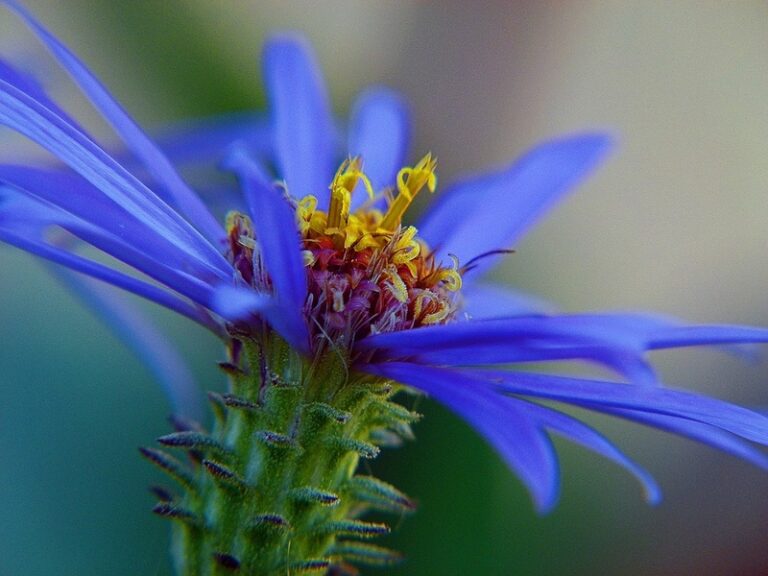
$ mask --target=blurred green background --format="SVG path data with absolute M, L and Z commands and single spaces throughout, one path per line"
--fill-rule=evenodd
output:
M 288 28 L 304 31 L 316 45 L 338 114 L 346 113 L 355 93 L 370 83 L 384 83 L 403 91 L 412 103 L 415 120 L 414 159 L 428 149 L 437 154 L 442 183 L 465 171 L 500 164 L 545 137 L 584 128 L 607 128 L 618 134 L 622 145 L 609 164 L 527 238 L 495 276 L 560 303 L 567 310 L 650 308 L 696 320 L 768 324 L 768 6 L 763 2 L 394 2 L 311 2 L 45 0 L 27 4 L 88 63 L 143 125 L 158 128 L 174 120 L 264 106 L 257 55 L 269 30 Z M 418 405 L 427 418 L 417 426 L 418 441 L 375 462 L 377 473 L 419 499 L 420 513 L 405 520 L 387 543 L 406 552 L 409 561 L 391 574 L 755 575 L 768 573 L 768 475 L 731 458 L 663 434 L 607 420 L 591 419 L 655 473 L 665 489 L 666 503 L 648 508 L 631 477 L 578 448 L 562 445 L 563 493 L 561 506 L 548 518 L 535 517 L 523 488 L 467 426 L 427 400 Z M 160 478 L 135 450 L 166 431 L 167 404 L 146 369 L 95 319 L 53 281 L 33 258 L 0 246 L 0 575 L 168 575 L 167 525 L 149 513 L 153 501 L 146 488 Z M 667 381 L 749 405 L 768 405 L 766 362 L 746 366 L 713 353 L 684 352 L 657 357 Z M 100 135 L 108 132 L 19 23 L 5 12 L 0 15 L 2 56 L 42 71 L 52 92 Z M 217 341 L 171 314 L 147 307 L 166 327 L 207 387 L 222 386 L 213 364 L 223 355 Z M 28 147 L 0 131 L 0 151 L 9 158 L 26 153 Z

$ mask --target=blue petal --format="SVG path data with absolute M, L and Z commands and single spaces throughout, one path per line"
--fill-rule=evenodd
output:
M 302 317 L 298 317 L 295 313 L 284 304 L 277 301 L 271 295 L 257 292 L 251 288 L 239 286 L 220 285 L 215 291 L 209 307 L 230 322 L 251 324 L 263 318 L 299 352 L 307 353 L 308 349 L 305 324 Z
M 499 285 L 472 283 L 462 288 L 462 303 L 461 312 L 466 313 L 472 320 L 536 314 L 550 314 L 556 311 L 555 305 L 550 302 L 533 295 L 507 288 Z
M 273 298 L 266 294 L 259 293 L 251 289 L 241 288 L 227 285 L 223 285 L 216 288 L 212 300 L 209 307 L 226 319 L 233 322 L 244 321 L 253 315 L 260 315 L 265 309 L 273 304 Z
M 167 308 L 203 325 L 218 334 L 222 333 L 220 328 L 205 311 L 198 307 L 190 304 L 167 291 L 132 277 L 49 244 L 17 229 L 10 229 L 0 222 L 0 241 L 5 242 L 40 257 L 62 265 L 74 270 L 118 287 L 129 292 L 136 294 Z
M 687 346 L 729 344 L 746 344 L 768 342 L 768 329 L 738 326 L 682 326 L 677 320 L 658 315 L 631 313 L 609 313 L 548 316 L 525 316 L 479 320 L 369 336 L 357 344 L 358 350 L 373 353 L 378 360 L 415 357 L 423 363 L 452 365 L 485 364 L 563 360 L 581 360 L 602 364 L 624 376 L 634 383 L 657 384 L 652 367 L 645 358 L 645 352 L 654 349 Z
M 241 182 L 253 221 L 261 253 L 278 297 L 287 304 L 302 309 L 307 296 L 307 277 L 301 253 L 302 247 L 294 212 L 283 193 L 274 185 L 267 180 L 260 167 L 239 147 L 232 151 L 225 165 L 237 174 Z
M 658 504 L 661 500 L 661 490 L 651 474 L 625 455 L 611 442 L 596 430 L 570 416 L 558 411 L 521 400 L 520 402 L 525 404 L 525 409 L 540 426 L 544 426 L 557 432 L 566 438 L 587 448 L 606 458 L 615 462 L 626 469 L 637 478 L 643 487 L 646 499 L 651 504 Z
M 717 427 L 757 443 L 768 444 L 768 418 L 755 412 L 715 399 L 691 393 L 661 388 L 629 385 L 610 382 L 531 373 L 476 370 L 461 370 L 467 376 L 493 384 L 499 391 L 560 401 L 582 406 L 595 410 L 627 409 L 647 413 L 679 417 Z
M 181 122 L 162 130 L 155 139 L 167 157 L 177 165 L 184 164 L 206 162 L 217 163 L 221 161 L 228 150 L 236 141 L 242 144 L 253 156 L 270 156 L 272 152 L 272 137 L 268 119 L 261 114 L 235 113 L 211 118 Z
M 352 110 L 349 138 L 349 155 L 362 157 L 364 171 L 369 178 L 374 190 L 378 191 L 395 184 L 396 174 L 405 164 L 410 138 L 410 112 L 405 101 L 397 92 L 384 88 L 368 89 L 360 95 Z M 351 202 L 353 211 L 368 198 L 358 188 Z
M 144 164 L 153 176 L 164 188 L 170 201 L 178 207 L 194 225 L 212 241 L 224 239 L 224 231 L 195 193 L 187 186 L 161 151 L 145 134 L 78 58 L 47 30 L 25 9 L 14 1 L 3 0 L 6 5 L 18 14 L 28 25 L 58 60 L 105 118 L 113 127 L 129 148 Z
M 733 326 L 678 326 L 676 321 L 659 316 L 634 314 L 584 314 L 575 315 L 500 318 L 473 321 L 369 336 L 357 344 L 357 350 L 373 353 L 378 360 L 417 357 L 420 362 L 455 365 L 583 359 L 604 364 L 638 383 L 654 383 L 656 379 L 650 366 L 642 356 L 648 349 L 684 346 L 768 342 L 768 329 Z
M 270 102 L 279 172 L 286 182 L 291 195 L 298 199 L 310 194 L 317 197 L 321 207 L 325 206 L 330 198 L 328 189 L 333 173 L 334 147 L 336 139 L 328 96 L 319 68 L 311 48 L 302 37 L 291 35 L 274 36 L 266 43 L 263 54 L 264 76 Z
M 193 228 L 157 196 L 85 136 L 46 108 L 6 82 L 0 80 L 0 124 L 4 124 L 41 145 L 73 169 L 109 198 L 144 222 L 169 241 L 174 242 L 191 255 L 207 263 L 224 277 L 231 276 L 231 267 L 214 246 L 207 241 Z
M 743 458 L 763 468 L 766 464 L 766 458 L 740 442 L 734 435 L 764 445 L 768 445 L 768 417 L 735 405 L 715 399 L 690 393 L 660 388 L 641 387 L 617 383 L 539 374 L 482 370 L 456 370 L 424 366 L 419 364 L 392 362 L 379 365 L 362 367 L 365 371 L 391 378 L 427 390 L 424 382 L 448 382 L 471 395 L 484 386 L 491 387 L 501 393 L 534 397 L 563 402 L 633 420 L 693 438 Z
M 227 160 L 227 167 L 236 172 L 242 184 L 250 209 L 261 254 L 278 300 L 283 305 L 285 314 L 293 317 L 284 324 L 295 328 L 299 331 L 284 335 L 291 343 L 298 346 L 303 351 L 308 351 L 308 331 L 303 318 L 303 311 L 307 295 L 307 276 L 301 253 L 301 243 L 294 213 L 283 193 L 267 180 L 258 165 L 250 159 L 241 148 L 236 148 Z
M 0 79 L 14 86 L 42 104 L 59 116 L 74 126 L 78 126 L 76 122 L 54 102 L 50 99 L 41 86 L 34 77 L 15 68 L 8 63 L 0 59 Z M 82 127 L 78 128 L 82 131 Z
M 122 296 L 118 298 L 104 286 L 82 276 L 73 274 L 65 269 L 51 267 L 51 272 L 80 299 L 83 303 L 94 311 L 146 365 L 163 388 L 169 400 L 174 415 L 200 422 L 204 416 L 201 391 L 189 367 L 166 336 L 160 332 L 138 307 L 133 306 Z
M 453 185 L 445 192 L 417 226 L 422 237 L 441 257 L 452 253 L 464 264 L 482 254 L 495 250 L 509 248 L 542 216 L 560 200 L 563 195 L 574 188 L 602 161 L 610 147 L 610 138 L 603 134 L 582 134 L 547 142 L 535 148 L 517 161 L 499 172 L 473 177 Z M 497 258 L 482 258 L 468 276 L 477 275 L 488 269 Z
M 700 325 L 698 326 L 675 326 L 661 327 L 650 334 L 647 343 L 648 350 L 696 346 L 768 343 L 768 329 L 757 327 L 733 325 Z
M 147 253 L 137 249 L 131 242 L 127 242 L 105 230 L 95 227 L 70 214 L 33 199 L 20 197 L 13 198 L 5 197 L 0 208 L 0 222 L 7 229 L 23 230 L 26 235 L 35 234 L 40 238 L 44 236 L 43 231 L 50 226 L 57 225 L 109 255 L 129 265 L 171 289 L 204 306 L 210 299 L 211 285 L 184 271 L 185 265 L 183 258 L 180 266 L 174 266 L 172 260 L 164 262 L 158 258 L 158 254 Z
M 16 192 L 61 210 L 61 218 L 52 217 L 59 225 L 80 220 L 106 236 L 124 241 L 131 252 L 139 252 L 158 263 L 190 276 L 197 282 L 213 280 L 219 276 L 218 270 L 212 270 L 208 263 L 199 261 L 194 258 L 108 198 L 86 181 L 74 173 L 17 166 L 0 165 L 0 183 L 11 185 Z M 125 261 L 120 252 L 110 253 L 114 256 Z M 12 217 L 12 210 L 6 209 L 1 211 Z M 103 249 L 107 248 L 94 244 Z
M 554 449 L 548 437 L 531 420 L 527 411 L 520 404 L 493 392 L 486 386 L 456 371 L 445 370 L 414 364 L 388 363 L 379 365 L 362 367 L 365 371 L 415 387 L 425 392 L 455 412 L 471 425 L 498 451 L 505 461 L 518 475 L 531 493 L 537 510 L 541 513 L 547 513 L 556 505 L 559 494 L 559 474 Z
M 553 348 L 566 345 L 591 346 L 601 345 L 610 349 L 643 351 L 648 333 L 668 325 L 672 322 L 664 317 L 647 314 L 618 314 L 580 314 L 549 316 L 529 316 L 489 319 L 457 323 L 372 335 L 359 342 L 357 346 L 362 350 L 387 352 L 387 357 L 399 357 L 416 354 L 454 350 L 480 350 L 484 347 L 499 348 L 509 346 L 510 354 L 515 355 L 514 347 L 527 344 L 538 344 L 544 348 Z
M 574 345 L 570 344 L 552 345 L 545 342 L 535 342 L 510 345 L 486 345 L 421 353 L 412 358 L 419 363 L 448 366 L 473 366 L 514 363 L 534 363 L 564 361 L 579 361 L 597 364 L 609 369 L 634 384 L 647 385 L 659 385 L 660 383 L 653 367 L 641 352 L 623 349 L 611 349 L 604 346 Z M 391 354 L 392 357 L 404 357 Z
M 603 412 L 625 419 L 635 421 L 656 429 L 667 431 L 677 435 L 687 437 L 745 460 L 763 469 L 768 470 L 768 455 L 732 434 L 709 425 L 681 418 L 630 410 L 602 408 Z

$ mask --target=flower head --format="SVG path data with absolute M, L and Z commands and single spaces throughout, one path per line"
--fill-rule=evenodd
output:
M 435 160 L 428 154 L 414 166 L 402 168 L 397 175 L 396 195 L 391 197 L 385 212 L 369 207 L 376 199 L 370 181 L 363 171 L 361 157 L 344 160 L 330 183 L 330 200 L 324 210 L 319 207 L 317 196 L 310 195 L 298 200 L 288 199 L 294 210 L 299 231 L 307 283 L 304 299 L 304 314 L 309 329 L 312 354 L 319 355 L 330 346 L 353 351 L 356 342 L 369 335 L 445 323 L 454 319 L 458 307 L 457 294 L 461 286 L 461 276 L 455 257 L 448 267 L 436 261 L 435 255 L 417 235 L 417 228 L 401 224 L 403 213 L 422 188 L 435 189 Z M 230 245 L 228 255 L 240 278 L 255 291 L 268 294 L 272 289 L 269 272 L 258 257 L 259 244 L 247 215 L 233 211 L 228 217 L 227 231 Z M 350 210 L 353 193 L 359 183 L 368 194 L 370 200 L 355 211 Z M 381 194 L 391 195 L 390 189 L 384 189 Z
M 5 65 L 0 66 L 0 122 L 46 148 L 59 163 L 46 167 L 0 165 L 0 239 L 76 271 L 137 294 L 184 315 L 220 335 L 236 355 L 243 339 L 287 342 L 307 375 L 329 357 L 341 358 L 345 377 L 316 397 L 372 382 L 395 382 L 422 390 L 464 418 L 497 449 L 531 492 L 538 510 L 550 510 L 558 498 L 558 466 L 549 434 L 563 436 L 619 463 L 640 479 L 651 502 L 660 498 L 651 476 L 592 427 L 538 399 L 564 403 L 642 423 L 704 442 L 768 469 L 768 458 L 749 443 L 768 444 L 768 419 L 759 414 L 712 398 L 662 387 L 646 355 L 655 349 L 768 341 L 768 330 L 741 326 L 697 326 L 645 313 L 562 314 L 542 311 L 539 300 L 482 281 L 482 276 L 535 222 L 601 162 L 612 144 L 606 135 L 587 133 L 547 141 L 507 167 L 465 179 L 437 192 L 435 205 L 413 226 L 405 211 L 419 192 L 437 190 L 436 161 L 429 153 L 411 165 L 406 160 L 408 113 L 402 99 L 386 89 L 371 89 L 358 100 L 346 137 L 339 135 L 312 51 L 300 37 L 280 36 L 269 40 L 264 53 L 265 78 L 270 99 L 269 123 L 247 121 L 237 127 L 202 124 L 188 142 L 216 143 L 214 151 L 201 146 L 238 176 L 247 211 L 232 211 L 221 224 L 179 175 L 173 158 L 143 132 L 75 56 L 14 2 L 4 2 L 27 22 L 115 130 L 136 161 L 125 162 L 106 152 L 87 131 L 57 106 L 33 80 Z M 575 360 L 609 368 L 617 381 L 569 377 L 526 370 L 530 362 Z M 129 273 L 76 252 L 80 243 L 93 246 L 139 273 Z M 63 231 L 69 242 L 47 234 L 52 229 Z

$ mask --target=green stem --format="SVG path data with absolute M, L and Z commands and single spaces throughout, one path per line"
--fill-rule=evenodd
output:
M 176 571 L 180 576 L 208 576 L 238 573 L 259 576 L 312 573 L 344 574 L 349 564 L 388 565 L 398 561 L 399 554 L 364 541 L 390 532 L 388 526 L 358 519 L 370 508 L 402 514 L 414 509 L 410 500 L 393 487 L 370 476 L 354 475 L 360 459 L 377 457 L 381 437 L 409 433 L 409 424 L 419 417 L 391 400 L 400 387 L 362 374 L 349 374 L 347 361 L 330 352 L 313 362 L 299 356 L 271 332 L 259 340 L 239 340 L 243 351 L 239 365 L 223 365 L 231 380 L 230 395 L 210 394 L 217 421 L 210 433 L 200 430 L 182 430 L 158 439 L 163 446 L 187 450 L 189 463 L 182 463 L 161 450 L 143 449 L 142 453 L 178 481 L 185 491 L 182 497 L 158 504 L 154 512 L 173 520 L 172 552 Z

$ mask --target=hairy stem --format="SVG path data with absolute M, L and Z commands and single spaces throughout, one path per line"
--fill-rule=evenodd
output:
M 409 426 L 418 416 L 391 400 L 400 387 L 392 383 L 357 374 L 349 375 L 346 360 L 329 353 L 313 363 L 297 355 L 281 340 L 268 332 L 261 340 L 239 339 L 234 346 L 241 351 L 236 362 L 221 365 L 231 378 L 230 393 L 210 395 L 216 421 L 210 433 L 191 423 L 177 425 L 178 430 L 157 440 L 165 447 L 184 450 L 188 456 L 183 463 L 164 450 L 142 449 L 144 455 L 175 479 L 185 492 L 178 498 L 159 490 L 162 500 L 153 511 L 173 521 L 172 553 L 177 574 L 181 576 L 209 576 L 236 573 L 263 576 L 310 573 L 319 574 L 356 574 L 351 564 L 388 565 L 398 561 L 399 554 L 366 541 L 390 532 L 388 525 L 359 519 L 370 509 L 403 514 L 414 509 L 410 500 L 395 488 L 371 476 L 355 474 L 360 459 L 376 458 L 380 446 L 411 432 Z

